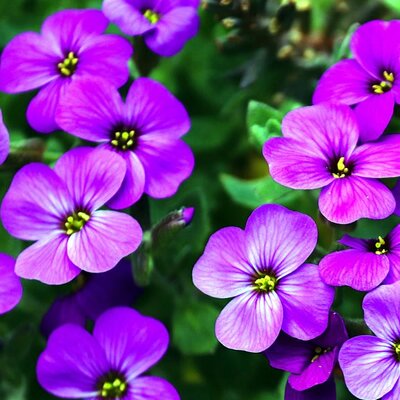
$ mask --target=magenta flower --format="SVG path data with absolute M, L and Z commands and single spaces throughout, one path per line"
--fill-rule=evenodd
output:
M 10 234 L 24 240 L 37 241 L 21 253 L 16 262 L 16 272 L 19 276 L 29 279 L 36 279 L 48 284 L 63 284 L 75 278 L 82 270 L 95 273 L 110 270 L 124 257 L 135 251 L 141 242 L 142 232 L 138 223 L 129 215 L 112 211 L 99 210 L 119 189 L 125 174 L 125 162 L 114 153 L 106 150 L 83 148 L 76 148 L 63 155 L 57 162 L 53 170 L 44 164 L 32 163 L 22 168 L 15 176 L 10 187 L 3 200 L 1 207 L 1 218 L 4 226 Z
M 116 88 L 110 88 L 106 81 L 89 79 L 79 81 L 71 85 L 65 97 L 61 100 L 56 119 L 59 125 L 66 131 L 83 139 L 99 143 L 116 153 L 126 163 L 126 171 L 121 188 L 107 205 L 116 209 L 128 207 L 138 200 L 144 192 L 155 198 L 163 198 L 174 195 L 181 182 L 190 176 L 194 165 L 193 155 L 189 147 L 180 138 L 190 129 L 190 120 L 182 104 L 162 85 L 150 79 L 140 77 L 132 84 L 124 104 Z
M 331 378 L 338 359 L 338 355 L 341 345 L 349 338 L 343 320 L 339 314 L 332 312 L 330 315 L 328 328 L 322 335 L 310 341 L 306 342 L 292 338 L 284 333 L 281 334 L 276 341 L 265 353 L 272 367 L 289 372 L 288 384 L 294 391 L 307 391 L 307 390 L 325 383 Z
M 8 156 L 10 148 L 10 142 L 8 130 L 4 124 L 1 111 L 0 109 L 0 165 L 4 163 Z
M 321 104 L 316 106 L 300 108 L 287 114 L 282 125 L 283 137 L 269 139 L 264 146 L 263 153 L 269 165 L 271 177 L 282 185 L 295 189 L 322 189 L 319 199 L 319 209 L 328 220 L 340 224 L 349 224 L 361 218 L 382 219 L 392 215 L 396 204 L 393 193 L 377 179 L 400 176 L 400 135 L 388 135 L 376 142 L 357 146 L 359 135 L 359 128 L 353 111 L 346 105 Z
M 350 249 L 334 252 L 324 257 L 320 262 L 319 267 L 321 278 L 328 284 L 334 286 L 349 286 L 356 290 L 365 291 L 372 290 L 383 282 L 387 284 L 400 280 L 400 225 L 398 225 L 385 237 L 380 236 L 376 239 L 366 239 L 354 238 L 346 235 L 338 242 L 344 245 L 350 247 Z
M 317 240 L 317 226 L 310 217 L 287 209 L 281 206 L 269 204 L 257 208 L 248 219 L 245 230 L 235 227 L 223 228 L 211 236 L 203 254 L 193 269 L 193 281 L 196 287 L 208 295 L 218 298 L 234 298 L 223 310 L 216 322 L 216 336 L 223 345 L 229 348 L 254 352 L 264 351 L 274 343 L 281 329 L 289 335 L 302 340 L 309 340 L 321 334 L 327 327 L 330 307 L 334 296 L 334 289 L 321 282 L 316 265 L 304 263 L 315 247 Z
M 376 336 L 365 335 L 351 338 L 343 346 L 339 354 L 339 363 L 343 372 L 346 385 L 352 394 L 360 399 L 369 400 L 374 400 L 382 398 L 382 400 L 394 400 L 399 398 L 400 394 L 400 307 L 400 281 L 394 284 L 381 286 L 365 296 L 363 304 L 365 322 Z
M 47 18 L 42 27 L 41 34 L 30 32 L 23 33 L 17 36 L 7 45 L 2 54 L 0 64 L 0 90 L 9 93 L 17 93 L 39 88 L 39 92 L 30 103 L 27 112 L 27 118 L 30 125 L 39 132 L 48 133 L 58 128 L 55 119 L 55 110 L 60 98 L 65 94 L 70 83 L 86 76 L 100 77 L 106 80 L 110 86 L 121 87 L 127 80 L 129 75 L 128 61 L 132 54 L 132 49 L 128 41 L 116 35 L 105 35 L 104 32 L 108 25 L 108 21 L 99 10 L 63 10 Z
M 118 306 L 131 306 L 141 292 L 134 282 L 131 263 L 126 258 L 117 264 L 112 270 L 98 274 L 91 274 L 85 273 L 78 276 L 76 284 L 78 288 L 68 295 L 60 297 L 55 300 L 43 318 L 40 329 L 43 335 L 47 337 L 53 331 L 60 326 L 69 323 L 73 323 L 84 327 L 88 321 L 94 321 L 104 312 L 110 308 Z
M 46 348 L 39 358 L 37 366 L 37 376 L 40 384 L 53 395 L 65 398 L 74 398 L 96 400 L 161 400 L 179 400 L 179 396 L 174 387 L 167 381 L 158 377 L 140 376 L 159 361 L 167 349 L 169 340 L 168 332 L 162 323 L 152 318 L 143 316 L 133 309 L 122 307 L 118 307 L 109 310 L 101 315 L 97 320 L 92 335 L 80 326 L 70 324 L 62 326 L 52 333 L 48 341 Z
M 0 290 L 0 314 L 3 314 L 13 309 L 20 301 L 22 297 L 23 289 L 19 277 L 18 278 L 14 271 L 15 264 L 15 260 L 11 257 L 5 254 L 0 253 L 0 283 L 1 281 Z
M 355 59 L 342 60 L 327 70 L 322 77 L 316 89 L 313 99 L 313 103 L 328 102 L 338 102 L 350 105 L 356 105 L 355 110 L 360 126 L 360 139 L 364 141 L 375 140 L 381 135 L 387 126 L 393 114 L 394 104 L 400 102 L 400 47 L 398 41 L 400 33 L 400 21 L 377 21 L 367 22 L 359 27 L 353 35 L 351 42 L 351 50 Z
M 198 12 L 199 0 L 177 0 L 173 1 L 167 0 L 103 0 L 103 11 L 106 16 L 121 29 L 123 33 L 133 36 L 142 35 L 147 46 L 154 52 L 162 56 L 167 57 L 171 56 L 181 51 L 186 42 L 197 34 L 199 27 L 199 19 Z

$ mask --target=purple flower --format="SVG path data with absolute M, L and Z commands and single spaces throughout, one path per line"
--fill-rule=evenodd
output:
M 347 332 L 343 320 L 339 314 L 332 312 L 330 316 L 328 328 L 322 335 L 310 341 L 306 342 L 300 340 L 294 339 L 283 333 L 279 336 L 275 343 L 265 353 L 272 367 L 286 371 L 290 373 L 288 383 L 291 388 L 297 391 L 303 391 L 324 383 L 331 377 L 338 359 L 338 354 L 341 346 L 348 338 Z
M 8 156 L 10 148 L 10 143 L 8 130 L 4 124 L 1 111 L 0 109 L 0 165 L 4 163 L 4 162 Z
M 43 318 L 41 325 L 41 331 L 44 336 L 49 336 L 51 332 L 60 326 L 69 323 L 73 323 L 79 325 L 84 326 L 88 320 L 95 321 L 102 313 L 110 308 L 118 306 L 130 306 L 140 293 L 140 289 L 136 285 L 133 279 L 131 264 L 126 258 L 118 263 L 116 267 L 109 271 L 99 274 L 81 274 L 77 279 L 76 285 L 79 287 L 72 293 L 59 298 L 53 303 L 48 311 Z
M 341 224 L 352 223 L 360 218 L 383 219 L 392 214 L 396 205 L 392 192 L 377 179 L 400 176 L 400 135 L 386 135 L 379 141 L 358 146 L 359 128 L 353 111 L 346 105 L 320 104 L 322 105 L 301 108 L 288 113 L 284 119 L 282 128 L 283 138 L 272 138 L 265 143 L 263 153 L 269 165 L 271 177 L 281 184 L 294 189 L 322 189 L 319 199 L 319 210 L 330 221 Z
M 162 323 L 152 318 L 143 316 L 133 309 L 122 307 L 118 307 L 109 310 L 100 316 L 96 321 L 92 335 L 79 326 L 71 324 L 65 325 L 53 332 L 48 341 L 46 348 L 39 358 L 37 366 L 37 374 L 39 382 L 47 391 L 56 396 L 67 398 L 74 398 L 96 400 L 134 400 L 179 400 L 179 396 L 174 387 L 167 381 L 158 377 L 140 376 L 159 361 L 167 349 L 169 340 L 168 332 Z
M 16 272 L 19 276 L 29 279 L 36 279 L 49 284 L 63 284 L 75 278 L 82 270 L 95 273 L 110 270 L 124 257 L 136 250 L 141 241 L 142 233 L 140 226 L 131 216 L 113 211 L 99 210 L 119 189 L 125 174 L 125 163 L 118 155 L 107 150 L 85 148 L 81 147 L 69 151 L 58 160 L 53 170 L 44 164 L 32 163 L 22 168 L 15 176 L 1 206 L 1 221 L 10 234 L 24 240 L 37 241 L 21 253 L 16 262 Z
M 100 143 L 105 147 L 115 152 L 126 163 L 126 173 L 119 173 L 125 177 L 120 189 L 107 205 L 118 210 L 130 206 L 142 196 L 143 192 L 155 198 L 163 198 L 174 195 L 181 182 L 190 176 L 194 165 L 193 155 L 189 147 L 180 138 L 190 129 L 190 120 L 182 104 L 162 85 L 150 79 L 140 77 L 132 84 L 127 96 L 126 103 L 123 102 L 117 90 L 110 87 L 105 81 L 89 79 L 78 81 L 71 86 L 65 97 L 61 100 L 56 119 L 60 126 L 68 132 L 83 139 Z
M 55 119 L 55 110 L 60 98 L 65 94 L 70 83 L 86 76 L 93 76 L 106 79 L 109 85 L 120 87 L 127 81 L 129 75 L 128 61 L 132 54 L 132 49 L 128 41 L 116 35 L 103 34 L 109 23 L 100 10 L 63 10 L 47 18 L 42 27 L 41 34 L 30 32 L 23 33 L 17 36 L 7 45 L 2 54 L 0 65 L 0 90 L 9 93 L 17 93 L 41 88 L 39 92 L 30 103 L 27 112 L 27 118 L 30 125 L 39 132 L 48 133 L 58 128 Z
M 147 46 L 154 52 L 162 56 L 167 57 L 171 56 L 181 51 L 186 42 L 197 34 L 199 27 L 199 19 L 198 12 L 199 0 L 177 0 L 173 1 L 167 0 L 104 0 L 103 5 L 104 14 L 114 23 L 120 28 L 123 33 L 134 36 L 142 35 Z
M 301 391 L 297 391 L 291 387 L 289 383 L 286 384 L 284 400 L 337 400 L 335 382 L 333 376 L 324 383 L 313 387 L 307 390 Z
M 400 33 L 400 21 L 371 21 L 359 27 L 353 35 L 351 42 L 351 50 L 355 59 L 342 60 L 328 69 L 322 77 L 314 94 L 313 103 L 327 102 L 338 102 L 350 105 L 356 104 L 355 110 L 360 126 L 360 139 L 364 141 L 375 140 L 380 136 L 387 126 L 392 116 L 395 102 L 400 104 L 400 46 L 398 40 Z
M 387 284 L 400 280 L 400 225 L 398 225 L 385 237 L 378 236 L 378 239 L 366 239 L 354 238 L 346 235 L 338 242 L 344 245 L 350 247 L 350 249 L 334 252 L 324 257 L 320 262 L 319 267 L 321 278 L 328 284 L 334 286 L 349 286 L 357 290 L 364 291 L 368 291 L 373 289 L 383 282 Z
M 16 275 L 14 271 L 15 264 L 15 260 L 11 257 L 5 254 L 0 253 L 0 283 L 1 281 L 0 290 L 0 314 L 4 314 L 12 309 L 18 304 L 22 297 L 23 289 L 20 280 Z
M 365 322 L 376 336 L 365 335 L 352 338 L 344 344 L 339 354 L 339 363 L 342 369 L 346 385 L 352 394 L 358 398 L 366 400 L 374 400 L 382 398 L 382 400 L 397 400 L 400 395 L 400 321 L 400 281 L 394 284 L 381 286 L 365 296 L 363 304 Z
M 316 265 L 304 263 L 315 247 L 317 240 L 317 226 L 310 217 L 287 209 L 281 206 L 268 204 L 257 208 L 248 219 L 245 230 L 235 227 L 223 228 L 211 236 L 203 254 L 196 264 L 193 271 L 193 281 L 196 287 L 208 295 L 218 298 L 234 298 L 222 311 L 216 323 L 216 336 L 223 345 L 229 348 L 254 352 L 264 351 L 274 343 L 281 329 L 289 335 L 304 340 L 309 340 L 321 334 L 327 327 L 330 307 L 334 296 L 334 289 L 321 282 Z

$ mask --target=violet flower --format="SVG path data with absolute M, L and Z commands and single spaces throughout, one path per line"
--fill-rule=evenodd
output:
M 134 399 L 139 400 L 179 400 L 179 396 L 172 384 L 161 378 L 141 375 L 159 361 L 167 349 L 169 340 L 168 332 L 162 323 L 152 318 L 143 316 L 136 311 L 126 307 L 119 307 L 108 310 L 97 319 L 92 335 L 79 326 L 71 324 L 62 326 L 53 332 L 48 341 L 46 348 L 39 358 L 37 366 L 37 377 L 42 387 L 52 394 L 59 397 L 98 400 Z
M 327 327 L 330 307 L 334 296 L 334 290 L 322 282 L 316 265 L 304 263 L 315 247 L 317 240 L 317 230 L 315 222 L 308 216 L 292 211 L 278 205 L 269 204 L 257 208 L 248 219 L 245 230 L 235 227 L 223 228 L 211 236 L 203 254 L 193 269 L 193 281 L 196 287 L 208 295 L 218 298 L 234 298 L 223 310 L 216 322 L 216 336 L 223 345 L 229 348 L 254 352 L 264 351 L 274 343 L 281 329 L 289 335 L 304 340 L 309 340 L 321 334 Z
M 364 335 L 351 338 L 343 346 L 339 354 L 339 363 L 343 372 L 346 385 L 352 394 L 360 399 L 369 400 L 374 400 L 382 398 L 382 400 L 397 400 L 400 395 L 400 320 L 400 282 L 390 285 L 384 285 L 367 294 L 364 299 L 363 304 L 365 322 L 376 336 Z
M 4 124 L 2 114 L 0 109 L 0 165 L 4 163 L 4 162 L 7 158 L 10 150 L 10 142 L 8 130 Z
M 85 326 L 87 321 L 94 321 L 104 312 L 110 308 L 118 306 L 131 306 L 141 292 L 134 282 L 133 277 L 131 264 L 128 259 L 123 259 L 112 270 L 99 274 L 82 274 L 78 276 L 76 284 L 79 287 L 71 293 L 55 300 L 43 318 L 40 329 L 43 335 L 47 337 L 53 331 L 60 326 L 69 323 Z
M 30 125 L 39 132 L 48 133 L 58 128 L 54 118 L 57 104 L 66 91 L 71 82 L 86 76 L 93 76 L 105 79 L 109 86 L 121 87 L 127 80 L 129 75 L 128 62 L 132 54 L 132 48 L 127 40 L 117 35 L 104 34 L 109 22 L 100 10 L 63 10 L 47 18 L 42 26 L 41 33 L 29 32 L 19 34 L 7 45 L 2 54 L 0 64 L 0 90 L 9 93 L 18 93 L 40 88 L 39 92 L 30 103 L 27 112 L 27 118 Z
M 272 367 L 289 372 L 288 384 L 294 391 L 306 391 L 309 389 L 325 383 L 331 378 L 338 359 L 338 355 L 341 345 L 349 338 L 343 320 L 339 314 L 332 312 L 330 315 L 328 328 L 322 335 L 310 341 L 306 342 L 292 338 L 284 333 L 281 334 L 276 341 L 265 353 Z
M 392 215 L 396 204 L 393 194 L 378 178 L 400 177 L 400 134 L 383 136 L 379 141 L 358 146 L 359 128 L 353 111 L 346 105 L 322 104 L 320 105 L 300 108 L 287 114 L 282 125 L 283 137 L 270 139 L 265 143 L 263 153 L 269 165 L 271 177 L 284 186 L 296 189 L 322 189 L 319 199 L 319 209 L 328 220 L 340 224 L 349 224 L 361 218 L 382 219 Z
M 140 77 L 130 87 L 125 104 L 116 89 L 112 88 L 103 80 L 85 79 L 72 84 L 66 96 L 61 100 L 56 119 L 59 125 L 66 131 L 83 139 L 99 143 L 116 153 L 126 163 L 126 173 L 121 171 L 120 175 L 125 177 L 120 189 L 108 203 L 109 207 L 116 209 L 128 207 L 138 200 L 144 192 L 154 198 L 164 198 L 174 195 L 182 181 L 190 176 L 194 165 L 193 155 L 188 145 L 180 139 L 190 129 L 190 120 L 184 107 L 164 86 L 150 79 Z
M 351 50 L 355 58 L 340 61 L 327 70 L 322 77 L 316 89 L 313 99 L 313 103 L 328 102 L 338 102 L 350 105 L 356 105 L 355 110 L 360 126 L 360 139 L 364 141 L 375 140 L 381 135 L 387 126 L 393 114 L 394 104 L 400 102 L 400 46 L 398 40 L 400 33 L 400 21 L 376 21 L 368 22 L 359 27 L 353 35 L 351 42 Z
M 154 52 L 162 56 L 167 57 L 171 56 L 181 51 L 186 42 L 197 34 L 200 20 L 198 14 L 199 0 L 177 0 L 173 1 L 167 0 L 104 0 L 103 5 L 103 11 L 106 16 L 121 29 L 123 33 L 133 36 L 142 35 L 147 46 Z
M 372 290 L 383 282 L 386 284 L 393 283 L 400 280 L 400 225 L 398 225 L 385 237 L 379 236 L 375 239 L 364 239 L 356 238 L 346 235 L 341 238 L 338 242 L 351 248 L 329 254 L 320 261 L 319 268 L 320 274 L 323 281 L 332 286 L 349 286 L 356 290 L 365 291 Z
M 1 206 L 1 219 L 8 232 L 19 239 L 37 241 L 18 256 L 16 263 L 16 272 L 19 276 L 29 279 L 36 279 L 48 284 L 60 284 L 68 282 L 77 276 L 82 270 L 95 273 L 110 270 L 124 257 L 135 251 L 141 242 L 142 232 L 138 223 L 129 215 L 113 211 L 99 210 L 119 189 L 125 174 L 125 163 L 118 155 L 107 150 L 84 148 L 76 148 L 64 154 L 57 162 L 54 169 L 40 163 L 31 163 L 22 168 L 15 176 Z
M 286 384 L 284 400 L 337 400 L 336 393 L 335 379 L 331 377 L 324 383 L 303 391 L 297 391 L 291 387 L 289 383 Z
M 13 309 L 20 301 L 22 297 L 23 289 L 20 280 L 17 276 L 14 271 L 15 263 L 14 259 L 8 255 L 0 253 L 0 283 L 1 281 L 0 290 L 0 314 L 3 314 Z

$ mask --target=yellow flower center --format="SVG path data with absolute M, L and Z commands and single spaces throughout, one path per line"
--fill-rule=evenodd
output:
M 314 355 L 312 359 L 311 358 L 311 363 L 315 362 L 320 356 L 327 353 L 331 351 L 331 348 L 327 347 L 329 348 L 324 349 L 319 346 L 317 346 L 314 350 Z
M 277 279 L 273 276 L 271 276 L 267 274 L 264 274 L 254 281 L 254 285 L 256 289 L 256 290 L 261 291 L 269 292 L 274 290 L 276 286 L 277 283 Z
M 341 156 L 332 172 L 332 175 L 336 178 L 343 178 L 349 175 L 349 169 L 345 164 L 345 158 Z
M 85 224 L 89 221 L 90 217 L 90 215 L 84 212 L 80 211 L 81 212 L 73 213 L 72 215 L 68 216 L 64 224 L 65 230 L 67 234 L 67 235 L 71 235 L 81 230 Z
M 74 52 L 69 52 L 67 56 L 62 62 L 58 63 L 58 65 L 57 66 L 62 76 L 68 77 L 72 76 L 76 70 L 79 59 L 75 56 Z
M 127 383 L 122 379 L 117 377 L 117 378 L 105 381 L 100 388 L 100 395 L 102 398 L 109 399 L 119 399 L 123 397 L 126 392 L 127 388 Z
M 388 92 L 391 88 L 392 90 L 394 80 L 395 80 L 393 72 L 389 72 L 385 71 L 383 73 L 383 79 L 381 82 L 372 85 L 372 89 L 375 94 L 382 94 Z
M 151 24 L 156 24 L 160 19 L 160 15 L 157 13 L 149 9 L 145 11 L 143 15 Z
M 386 246 L 386 241 L 380 236 L 378 236 L 378 240 L 375 244 L 376 251 L 375 249 L 375 254 L 380 255 L 384 254 L 388 252 L 388 249 L 384 246 Z
M 126 150 L 130 148 L 134 145 L 134 141 L 135 131 L 133 130 L 128 131 L 118 131 L 114 133 L 114 137 L 111 141 L 111 145 L 121 150 Z

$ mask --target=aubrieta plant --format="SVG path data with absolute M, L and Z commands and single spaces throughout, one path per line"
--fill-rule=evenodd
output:
M 348 36 L 352 58 L 334 57 L 316 85 L 311 105 L 292 103 L 278 111 L 265 104 L 247 117 L 257 121 L 258 162 L 265 175 L 254 186 L 222 175 L 221 182 L 240 200 L 249 195 L 252 212 L 238 214 L 228 228 L 207 194 L 216 192 L 206 179 L 217 181 L 225 160 L 245 146 L 235 138 L 228 139 L 230 152 L 215 151 L 209 160 L 201 150 L 227 138 L 222 137 L 229 113 L 246 97 L 242 92 L 224 105 L 220 126 L 214 129 L 201 114 L 214 106 L 203 93 L 192 124 L 185 103 L 199 87 L 206 93 L 210 86 L 193 85 L 170 58 L 190 46 L 200 27 L 199 0 L 97 0 L 96 9 L 61 10 L 44 19 L 40 32 L 18 33 L 3 49 L 0 61 L 0 91 L 11 94 L 37 90 L 33 98 L 26 96 L 26 132 L 22 134 L 8 123 L 9 106 L 0 111 L 0 169 L 7 187 L 2 194 L 0 215 L 7 239 L 3 244 L 16 243 L 17 252 L 0 252 L 0 315 L 11 322 L 23 306 L 24 329 L 9 332 L 0 325 L 0 365 L 8 365 L 7 352 L 14 354 L 34 328 L 42 337 L 34 351 L 39 395 L 33 394 L 25 378 L 0 385 L 0 397 L 6 400 L 42 398 L 109 400 L 192 400 L 188 387 L 203 384 L 193 399 L 300 400 L 335 400 L 347 392 L 363 400 L 398 400 L 400 396 L 400 226 L 397 219 L 400 209 L 400 134 L 393 116 L 400 101 L 400 21 L 368 21 Z M 259 59 L 273 69 L 274 61 L 267 63 L 268 54 L 283 60 L 290 52 L 290 45 L 280 43 L 293 37 L 295 15 L 307 13 L 307 2 L 301 6 L 294 0 L 281 2 L 221 0 L 216 4 L 206 0 L 202 8 L 214 8 L 238 46 L 253 35 L 257 56 L 240 66 L 231 75 L 244 75 L 248 83 L 256 79 L 260 72 Z M 278 391 L 237 394 L 230 387 L 207 391 L 207 385 L 224 386 L 205 376 L 209 364 L 195 363 L 195 355 L 214 351 L 220 342 L 219 354 L 230 354 L 231 360 L 246 351 L 245 362 L 254 357 L 259 366 L 286 372 Z M 225 372 L 232 385 L 247 374 L 247 364 L 240 364 L 240 379 L 228 368 Z M 364 312 L 364 319 L 353 318 L 362 308 L 342 299 L 355 292 Z M 183 93 L 162 79 L 176 73 L 175 79 L 188 90 Z M 189 76 L 204 66 L 195 49 L 195 60 Z M 39 318 L 30 318 L 36 305 L 45 305 Z M 207 229 L 208 241 L 195 230 L 196 223 Z M 172 349 L 162 361 L 170 342 L 167 326 L 172 331 Z M 283 101 L 285 84 L 280 82 L 282 91 L 272 101 Z M 204 176 L 201 170 L 206 163 L 213 174 Z M 201 154 L 193 177 L 196 150 Z M 264 47 L 276 38 L 272 53 Z M 203 214 L 208 206 L 215 222 Z M 224 369 L 216 359 L 214 373 Z M 190 56 L 182 55 L 181 62 L 190 64 Z M 210 41 L 210 20 L 204 37 Z M 58 132 L 38 139 L 36 134 Z M 20 381 L 21 392 L 11 392 Z M 259 39 L 268 29 L 267 40 Z M 49 302 L 42 296 L 51 291 Z M 262 112 L 274 116 L 263 119 Z

